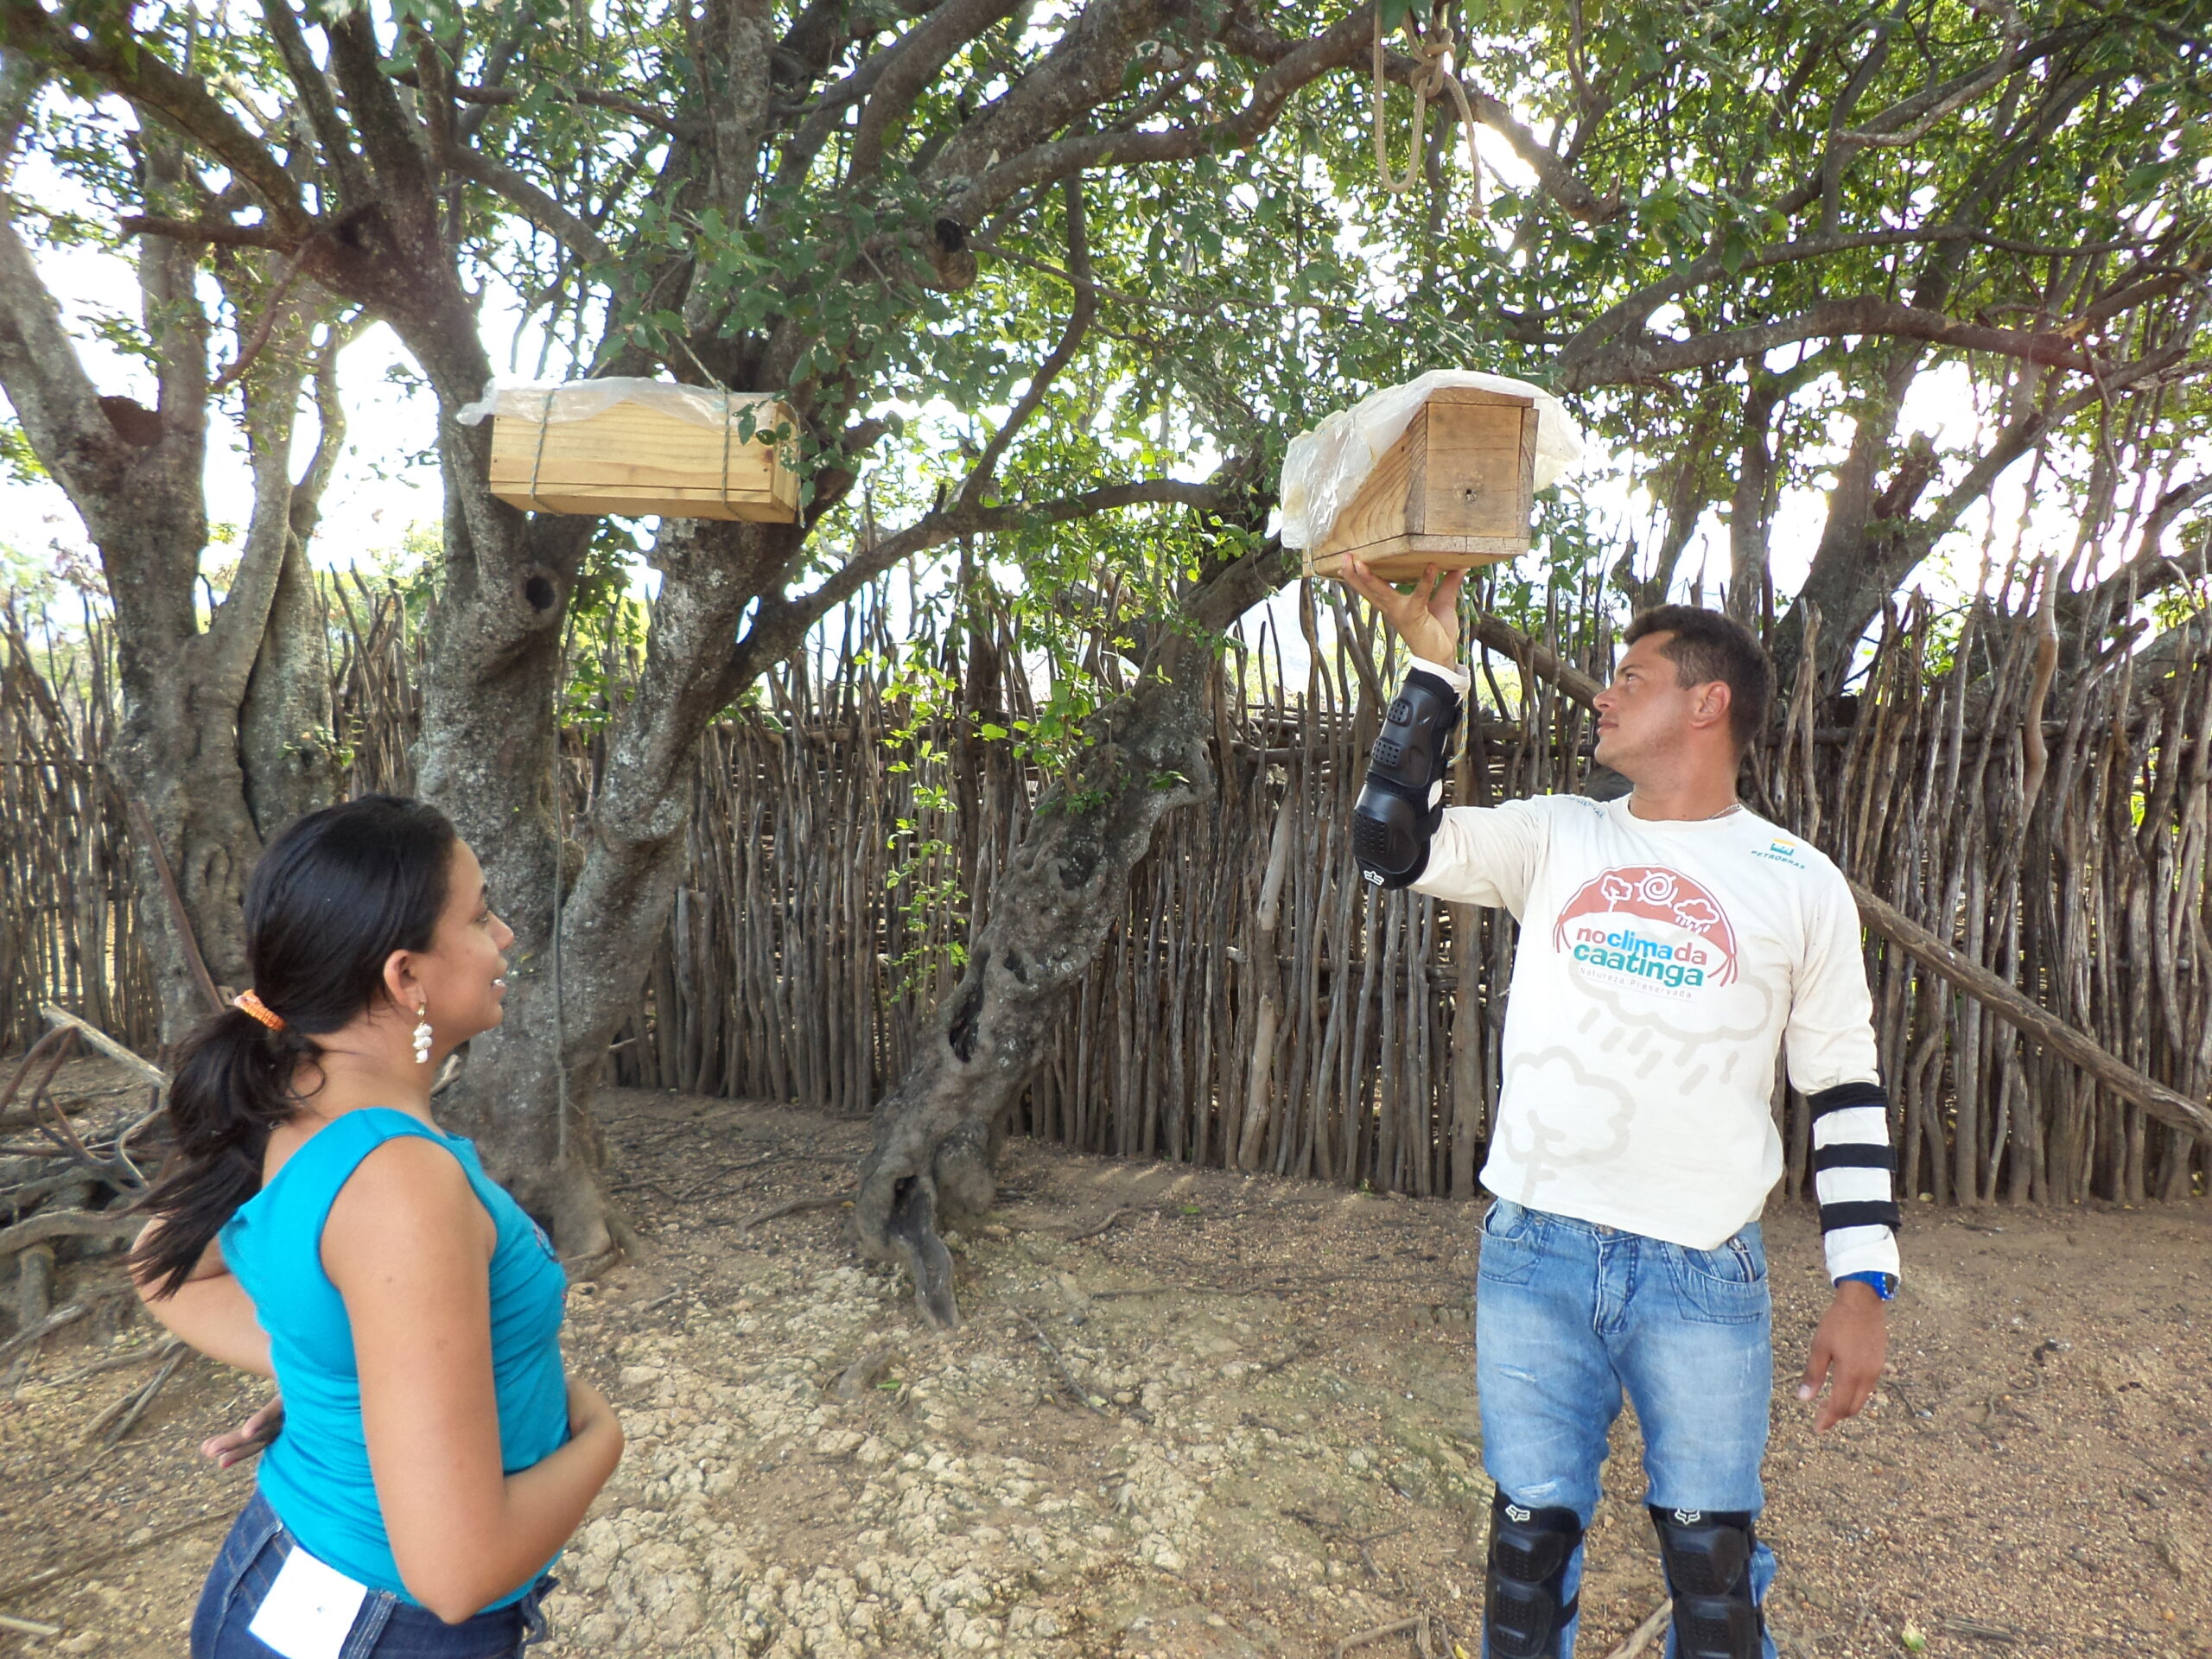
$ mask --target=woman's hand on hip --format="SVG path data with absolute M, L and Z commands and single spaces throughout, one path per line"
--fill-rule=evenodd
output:
M 282 1430 L 284 1414 L 281 1394 L 274 1395 L 238 1427 L 210 1438 L 202 1443 L 200 1452 L 225 1470 L 255 1455 L 276 1440 Z

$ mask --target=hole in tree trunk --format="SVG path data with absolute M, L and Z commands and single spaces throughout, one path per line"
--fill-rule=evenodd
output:
M 949 1252 L 937 1234 L 934 1221 L 934 1194 L 919 1177 L 909 1176 L 898 1180 L 886 1230 L 906 1260 L 914 1286 L 917 1306 L 933 1328 L 946 1332 L 958 1327 L 958 1315 L 952 1284 L 952 1265 Z
M 125 396 L 104 396 L 99 398 L 99 406 L 119 438 L 137 448 L 152 448 L 162 441 L 164 427 L 161 415 Z
M 972 976 L 957 992 L 957 999 L 948 1025 L 948 1041 L 957 1058 L 963 1063 L 972 1058 L 980 1018 L 982 988 L 980 976 Z

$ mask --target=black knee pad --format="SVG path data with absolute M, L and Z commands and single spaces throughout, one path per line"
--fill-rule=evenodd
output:
M 1494 1497 L 1486 1568 L 1484 1659 L 1556 1659 L 1562 1631 L 1576 1613 L 1575 1603 L 1562 1594 L 1567 1569 L 1584 1533 L 1574 1510 L 1561 1507 L 1529 1507 L 1513 1502 L 1501 1490 Z
M 1763 1618 L 1753 1599 L 1751 1565 L 1755 1542 L 1750 1512 L 1688 1511 L 1652 1507 L 1650 1511 L 1658 1535 L 1667 1581 L 1674 1601 L 1674 1624 L 1681 1659 L 1759 1659 L 1764 1649 Z
M 1441 817 L 1441 787 L 1461 710 L 1460 700 L 1451 686 L 1436 676 L 1415 671 L 1388 708 L 1384 725 L 1373 747 L 1364 783 L 1353 810 L 1352 849 L 1366 881 L 1393 891 L 1416 880 L 1427 862 L 1430 840 Z

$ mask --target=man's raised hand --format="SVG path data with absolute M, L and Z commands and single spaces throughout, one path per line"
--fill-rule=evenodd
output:
M 1456 666 L 1459 636 L 1457 606 L 1467 574 L 1464 569 L 1446 575 L 1434 565 L 1427 566 L 1411 594 L 1402 594 L 1392 585 L 1373 573 L 1357 556 L 1346 555 L 1338 575 L 1346 586 L 1369 601 L 1414 655 L 1444 666 Z

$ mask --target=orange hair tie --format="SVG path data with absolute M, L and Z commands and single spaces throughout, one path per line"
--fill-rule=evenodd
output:
M 248 989 L 234 998 L 234 1006 L 271 1031 L 281 1030 L 286 1022 L 266 1007 L 252 989 Z

